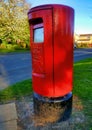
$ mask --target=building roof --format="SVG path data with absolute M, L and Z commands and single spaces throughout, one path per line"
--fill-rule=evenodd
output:
M 92 36 L 92 34 L 81 34 L 78 36 Z

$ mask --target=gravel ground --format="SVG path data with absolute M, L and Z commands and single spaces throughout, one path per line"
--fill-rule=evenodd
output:
M 65 121 L 58 123 L 48 122 L 50 123 L 45 123 L 45 119 L 44 119 L 40 117 L 38 117 L 34 115 L 33 106 L 33 101 L 32 96 L 26 96 L 28 97 L 23 97 L 23 98 L 17 101 L 16 102 L 16 106 L 18 117 L 18 130 L 90 130 L 89 126 L 88 125 L 88 119 L 83 113 L 83 106 L 81 102 L 78 98 L 79 97 L 73 96 L 73 108 L 71 116 L 67 121 Z

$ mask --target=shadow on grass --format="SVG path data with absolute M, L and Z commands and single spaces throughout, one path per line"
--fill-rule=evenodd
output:
M 23 96 L 24 96 L 28 95 L 32 93 L 32 83 L 31 79 L 27 80 L 26 80 L 22 82 L 20 82 L 8 87 L 5 89 L 1 91 L 0 92 L 0 103 L 4 103 L 11 100 L 11 101 L 14 100 L 21 98 Z

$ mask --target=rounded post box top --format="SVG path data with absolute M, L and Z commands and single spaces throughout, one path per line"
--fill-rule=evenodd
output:
M 75 10 L 71 7 L 66 5 L 58 4 L 48 4 L 44 5 L 40 5 L 32 8 L 28 11 L 28 14 L 35 11 L 47 9 L 56 8 L 70 8 L 71 10 Z

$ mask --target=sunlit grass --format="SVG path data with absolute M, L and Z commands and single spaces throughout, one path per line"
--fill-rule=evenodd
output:
M 32 93 L 32 82 L 30 78 L 29 80 L 27 80 L 17 83 L 14 85 L 10 86 L 5 89 L 1 91 L 0 92 L 0 102 L 3 103 L 7 101 L 14 100 L 15 100 L 23 96 L 24 96 L 28 95 Z
M 92 121 L 92 58 L 91 58 L 89 59 L 88 59 L 78 62 L 74 64 L 74 87 L 73 91 L 74 95 L 77 95 L 80 99 L 83 105 L 84 110 L 83 108 L 85 114 L 88 116 L 89 116 L 91 123 Z
M 92 98 L 92 58 L 78 62 L 74 64 L 74 91 L 73 92 L 79 96 L 81 98 L 85 100 L 89 100 L 87 99 L 91 100 Z

